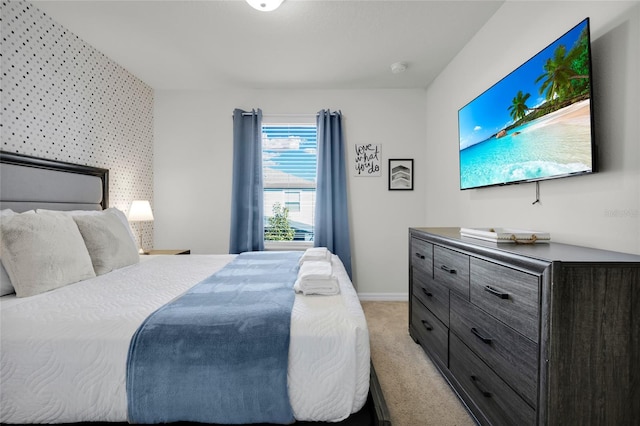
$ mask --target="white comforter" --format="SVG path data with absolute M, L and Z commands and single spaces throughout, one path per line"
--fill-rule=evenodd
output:
M 0 302 L 1 367 L 0 372 L 0 422 L 5 423 L 55 423 L 89 421 L 123 422 L 127 420 L 126 388 L 125 383 L 127 353 L 131 337 L 144 319 L 152 312 L 216 271 L 233 259 L 232 255 L 189 255 L 185 256 L 150 256 L 140 263 L 88 280 L 29 298 L 1 297 Z M 291 404 L 297 420 L 338 421 L 359 410 L 365 403 L 369 387 L 369 341 L 367 325 L 360 303 L 341 262 L 334 255 L 333 264 L 340 283 L 341 294 L 333 296 L 296 296 L 292 313 L 288 382 Z

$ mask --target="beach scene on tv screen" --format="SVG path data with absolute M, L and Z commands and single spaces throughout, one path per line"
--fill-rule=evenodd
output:
M 546 178 L 591 171 L 592 155 L 590 100 L 590 78 L 588 21 L 585 20 L 464 107 L 459 112 L 460 172 L 462 189 Z

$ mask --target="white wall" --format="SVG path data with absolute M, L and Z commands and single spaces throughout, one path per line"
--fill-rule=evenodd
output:
M 427 91 L 426 157 L 422 168 L 427 174 L 425 226 L 486 226 L 513 227 L 551 232 L 551 240 L 640 254 L 640 103 L 640 2 L 530 2 L 506 2 L 440 75 Z M 464 191 L 459 190 L 457 110 L 470 101 L 576 24 L 586 17 L 591 18 L 594 97 L 593 102 L 596 115 L 596 135 L 600 153 L 600 174 L 540 182 L 541 204 L 531 205 L 535 198 L 535 183 Z
M 227 253 L 229 236 L 232 144 L 232 109 L 262 108 L 265 114 L 314 114 L 323 107 L 344 112 L 347 146 L 362 142 L 382 143 L 383 175 L 378 178 L 356 178 L 349 172 L 349 206 L 351 214 L 354 281 L 361 294 L 393 297 L 407 293 L 407 228 L 411 226 L 510 226 L 550 231 L 553 240 L 640 254 L 640 168 L 639 129 L 640 67 L 640 2 L 570 2 L 506 2 L 426 91 L 411 90 L 262 91 L 258 90 L 198 91 L 159 91 L 155 92 L 154 199 L 155 248 L 191 248 L 193 253 Z M 541 182 L 541 203 L 534 206 L 535 184 L 529 184 L 465 191 L 458 190 L 457 110 L 588 15 L 591 19 L 594 67 L 594 101 L 601 168 L 599 174 Z M 415 158 L 415 191 L 387 191 L 387 163 L 389 158 Z
M 382 292 L 391 297 L 402 295 L 406 298 L 408 277 L 407 268 L 408 227 L 424 225 L 426 184 L 425 92 L 421 90 L 360 90 L 286 91 L 231 90 L 223 92 L 197 91 L 155 91 L 154 198 L 154 247 L 159 248 L 190 248 L 193 253 L 228 253 L 232 163 L 232 112 L 234 108 L 261 108 L 264 114 L 314 114 L 324 108 L 343 111 L 349 164 L 353 163 L 353 145 L 357 143 L 382 143 L 382 177 L 355 177 L 350 171 L 348 192 L 352 238 L 353 279 L 360 292 L 375 296 Z M 414 158 L 415 176 L 414 191 L 388 191 L 388 158 Z

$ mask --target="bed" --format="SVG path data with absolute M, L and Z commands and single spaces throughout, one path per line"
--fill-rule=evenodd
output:
M 130 384 L 133 338 L 151 317 L 184 299 L 202 291 L 203 285 L 243 261 L 247 264 L 261 263 L 261 259 L 246 258 L 237 255 L 142 256 L 120 268 L 103 265 L 105 272 L 25 297 L 10 294 L 0 297 L 1 357 L 0 422 L 5 423 L 30 423 L 131 422 L 131 406 L 140 403 Z M 295 421 L 302 424 L 317 422 L 340 422 L 344 424 L 390 424 L 386 407 L 369 356 L 369 339 L 365 318 L 356 293 L 338 257 L 331 256 L 330 261 L 339 284 L 340 294 L 328 296 L 306 296 L 295 293 L 289 317 L 285 392 Z M 21 212 L 36 210 L 37 214 L 65 215 L 108 216 L 114 209 L 108 208 L 108 170 L 0 152 L 1 208 Z M 224 424 L 218 416 L 210 420 L 171 417 L 168 421 L 193 421 Z M 245 423 L 267 423 L 267 420 L 253 418 Z M 75 219 L 79 227 L 92 219 Z M 220 389 L 211 389 L 211 394 L 225 394 Z M 239 424 L 241 416 L 227 423 Z M 122 212 L 113 216 L 126 221 Z M 167 421 L 161 418 L 153 423 Z

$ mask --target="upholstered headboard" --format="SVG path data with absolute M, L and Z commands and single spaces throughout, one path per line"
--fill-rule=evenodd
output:
M 39 208 L 57 210 L 100 210 L 108 208 L 108 170 L 99 168 L 0 151 L 0 209 L 8 208 L 18 212 Z

